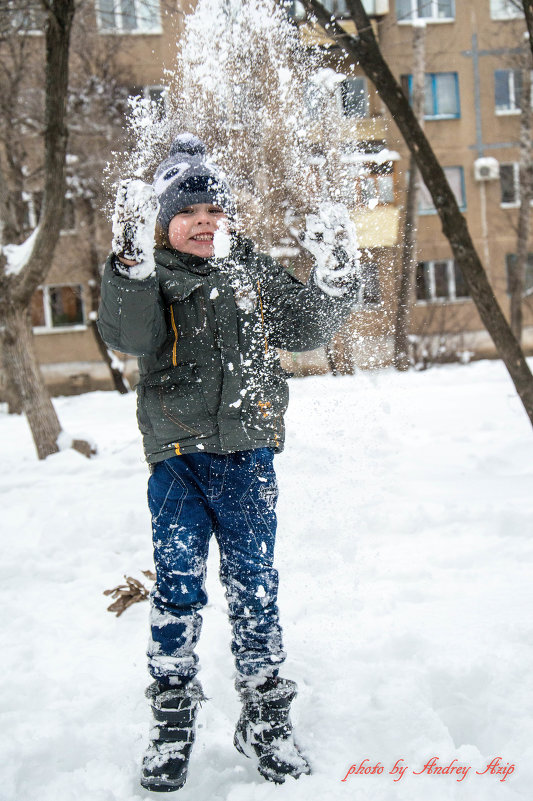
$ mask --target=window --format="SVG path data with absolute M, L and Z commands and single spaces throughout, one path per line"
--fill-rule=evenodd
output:
M 517 18 L 523 18 L 524 14 L 521 5 L 520 0 L 490 0 L 490 8 L 491 18 L 497 20 Z
M 24 211 L 23 226 L 25 231 L 30 231 L 36 227 L 38 223 L 42 204 L 43 193 L 39 191 L 33 192 L 24 192 L 22 196 L 24 205 Z M 64 202 L 62 223 L 60 232 L 65 233 L 74 231 L 76 227 L 75 222 L 75 206 L 73 198 L 66 196 Z
M 396 0 L 396 9 L 397 21 L 400 23 L 410 22 L 414 20 L 421 19 L 432 22 L 445 21 L 453 21 L 455 17 L 454 3 L 453 0 Z
M 304 5 L 297 0 L 293 0 L 287 3 L 287 12 L 289 16 L 298 21 L 305 19 L 306 15 L 306 11 Z
M 458 75 L 454 72 L 449 73 L 430 73 L 425 75 L 424 104 L 424 113 L 425 119 L 439 119 L 460 118 Z
M 43 34 L 45 31 L 46 21 L 46 17 L 44 9 L 40 3 L 36 2 L 28 3 L 27 0 L 9 0 L 3 4 L 2 13 L 5 17 L 6 24 L 9 20 L 9 26 L 13 32 L 21 34 Z
M 463 171 L 463 167 L 444 167 L 444 172 L 448 182 L 455 196 L 461 210 L 466 210 L 466 200 Z M 420 214 L 428 214 L 436 212 L 430 193 L 422 181 L 419 188 L 419 192 L 418 209 Z
M 134 86 L 130 86 L 128 90 L 128 95 L 129 101 L 142 99 L 149 102 L 153 109 L 153 117 L 157 120 L 161 120 L 165 117 L 166 111 L 166 99 L 167 91 L 166 87 L 159 85 L 147 85 L 142 87 Z
M 394 169 L 392 161 L 380 162 L 358 160 L 352 163 L 347 159 L 344 163 L 338 182 L 338 192 L 339 200 L 351 207 L 356 206 L 366 206 L 372 209 L 376 206 L 394 203 Z
M 347 4 L 346 0 L 322 0 L 323 5 L 335 18 L 350 17 L 350 13 Z M 388 0 L 386 2 L 373 0 L 363 0 L 363 5 L 367 13 L 372 16 L 388 13 Z M 288 0 L 287 5 L 288 12 L 291 17 L 298 21 L 304 19 L 306 15 L 304 4 L 295 0 Z
M 66 285 L 45 286 L 39 289 L 34 293 L 31 304 L 31 317 L 33 327 L 50 329 L 69 328 L 85 324 L 82 286 L 78 284 Z
M 393 166 L 392 162 L 386 162 L 382 164 L 376 163 L 372 163 L 365 165 L 361 171 L 359 179 L 358 195 L 357 202 L 368 205 L 372 201 L 376 201 L 380 204 L 389 204 L 394 202 L 394 189 Z
M 503 114 L 516 113 L 520 111 L 522 92 L 522 71 L 519 69 L 505 69 L 503 70 L 495 70 L 494 75 L 495 109 L 497 114 Z
M 343 80 L 340 85 L 341 101 L 342 111 L 345 116 L 360 118 L 364 118 L 368 116 L 368 97 L 366 79 L 361 77 L 355 77 Z
M 519 163 L 500 164 L 501 205 L 519 205 Z
M 424 116 L 425 120 L 455 119 L 460 117 L 459 87 L 458 80 L 458 74 L 454 72 L 447 73 L 426 73 L 424 91 Z M 403 90 L 411 99 L 412 95 L 412 75 L 408 75 L 401 78 Z
M 529 295 L 533 294 L 533 253 L 528 253 L 528 257 L 525 271 L 524 282 L 524 295 Z M 516 265 L 516 254 L 506 254 L 507 291 L 510 295 L 511 278 L 510 273 L 511 269 Z
M 323 0 L 323 4 L 326 9 L 331 12 L 332 16 L 337 17 L 349 16 L 349 12 L 347 6 L 346 0 Z
M 98 0 L 98 22 L 100 30 L 104 32 L 123 33 L 161 33 L 159 5 L 159 0 Z
M 368 306 L 379 305 L 381 302 L 381 295 L 378 265 L 373 262 L 366 262 L 361 264 L 362 277 L 358 300 L 361 305 Z
M 468 298 L 469 294 L 462 273 L 454 260 L 434 260 L 418 262 L 416 274 L 416 298 L 418 302 L 441 302 L 458 300 Z

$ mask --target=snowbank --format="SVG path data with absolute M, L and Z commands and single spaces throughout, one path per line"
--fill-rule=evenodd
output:
M 318 801 L 344 799 L 363 801 L 514 801 L 529 798 L 533 781 L 531 583 L 533 494 L 532 431 L 501 363 L 488 362 L 405 375 L 387 371 L 344 378 L 317 377 L 292 381 L 287 451 L 276 459 L 281 489 L 277 562 L 281 577 L 280 607 L 289 657 L 283 673 L 297 680 L 300 689 L 293 716 L 300 743 L 313 764 L 313 775 L 278 787 L 266 784 L 231 744 L 238 711 L 223 594 L 218 583 L 216 546 L 212 547 L 200 658 L 206 695 L 187 785 L 178 795 L 181 801 Z M 138 768 L 148 731 L 144 654 L 147 638 L 147 603 L 136 604 L 119 619 L 107 612 L 103 590 L 117 585 L 125 573 L 146 581 L 139 571 L 152 567 L 149 522 L 145 499 L 147 474 L 136 429 L 133 394 L 95 393 L 56 401 L 63 424 L 73 434 L 97 441 L 100 455 L 90 461 L 69 450 L 38 463 L 24 420 L 0 414 L 1 492 L 4 549 L 0 590 L 3 612 L 0 798 L 4 801 L 135 801 L 151 797 L 138 786 Z M 466 776 L 418 773 L 433 756 L 440 766 L 471 766 Z M 479 774 L 497 756 L 511 774 Z M 363 764 L 385 768 L 374 775 L 354 773 Z M 402 779 L 390 772 L 398 760 L 408 769 Z

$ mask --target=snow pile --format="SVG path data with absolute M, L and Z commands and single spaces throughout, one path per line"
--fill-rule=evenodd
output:
M 9 244 L 4 246 L 2 250 L 6 260 L 5 274 L 8 276 L 20 274 L 28 262 L 31 256 L 36 238 L 40 227 L 36 227 L 24 242 L 19 245 Z
M 231 744 L 238 715 L 225 599 L 217 578 L 218 554 L 212 543 L 207 582 L 209 598 L 199 650 L 202 682 L 209 701 L 203 705 L 187 784 L 178 797 L 184 801 L 319 801 L 334 798 L 368 801 L 529 801 L 533 781 L 532 660 L 531 520 L 533 516 L 531 428 L 501 363 L 487 362 L 407 374 L 385 371 L 340 378 L 327 376 L 291 381 L 287 451 L 275 459 L 280 486 L 277 566 L 280 572 L 280 607 L 288 659 L 282 672 L 300 685 L 292 716 L 300 745 L 313 764 L 313 775 L 275 787 L 265 782 Z M 148 798 L 138 784 L 139 761 L 147 741 L 149 710 L 142 693 L 148 681 L 144 655 L 148 633 L 148 604 L 137 603 L 118 618 L 106 611 L 109 601 L 102 593 L 122 582 L 124 574 L 146 580 L 139 571 L 152 567 L 149 517 L 146 502 L 147 467 L 143 462 L 132 394 L 94 393 L 55 401 L 63 424 L 78 437 L 80 429 L 98 444 L 99 456 L 89 460 L 68 449 L 39 464 L 24 419 L 0 414 L 2 532 L 4 536 L 0 590 L 3 617 L 0 798 L 4 801 L 137 801 Z M 441 766 L 472 767 L 467 775 L 419 772 L 435 756 Z M 480 773 L 497 757 L 512 774 Z M 381 773 L 347 773 L 363 763 L 385 767 Z

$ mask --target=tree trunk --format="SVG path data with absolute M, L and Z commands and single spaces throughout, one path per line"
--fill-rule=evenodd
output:
M 415 159 L 411 155 L 405 213 L 400 285 L 398 294 L 394 346 L 394 364 L 397 370 L 406 371 L 410 365 L 409 335 L 412 303 L 414 299 L 414 282 L 416 269 L 418 185 L 419 177 Z M 422 126 L 424 116 L 425 46 L 425 26 L 413 26 L 413 78 L 412 93 L 413 111 Z
M 533 426 L 533 377 L 519 344 L 496 299 L 473 243 L 465 220 L 445 176 L 444 171 L 415 117 L 407 99 L 382 55 L 361 0 L 347 0 L 347 4 L 358 31 L 358 36 L 349 36 L 322 4 L 315 0 L 301 0 L 311 10 L 328 35 L 335 39 L 342 50 L 363 68 L 389 110 L 416 162 L 440 218 L 444 235 L 450 243 L 453 254 L 460 268 L 481 318 L 495 346 L 509 373 L 530 420 Z
M 533 0 L 522 0 L 522 4 L 525 16 L 529 37 L 529 44 L 533 56 Z
M 61 430 L 60 423 L 46 388 L 35 356 L 31 323 L 27 309 L 12 307 L 4 316 L 5 328 L 2 339 L 2 347 L 7 380 L 9 385 L 15 388 L 15 392 L 21 399 L 23 412 L 26 414 L 33 437 L 39 459 L 43 459 L 50 455 L 59 451 L 57 440 Z
M 38 366 L 33 344 L 33 337 L 29 309 L 32 297 L 39 284 L 43 283 L 50 268 L 60 231 L 65 191 L 65 167 L 68 133 L 65 122 L 69 71 L 68 66 L 71 27 L 75 9 L 74 0 L 50 0 L 46 4 L 46 38 L 44 161 L 44 188 L 42 209 L 30 256 L 17 274 L 5 276 L 5 263 L 0 263 L 0 327 L 7 380 L 18 393 L 31 430 L 39 458 L 43 459 L 59 450 L 57 441 L 62 429 Z M 75 440 L 71 446 L 88 456 L 93 451 L 87 442 Z M 6 214 L 6 209 L 0 206 L 0 212 Z
M 508 265 L 509 275 L 510 305 L 510 321 L 512 330 L 518 342 L 522 341 L 524 284 L 528 257 L 532 188 L 531 141 L 531 70 L 528 59 L 527 66 L 522 71 L 521 123 L 520 138 L 520 156 L 519 173 L 520 205 L 518 223 L 516 258 Z
M 401 271 L 397 302 L 396 320 L 394 338 L 394 367 L 400 371 L 408 371 L 410 364 L 410 358 L 409 337 L 411 310 L 414 282 L 414 272 L 417 230 L 417 187 L 418 177 L 415 159 L 411 156 L 408 183 L 406 198 L 406 207 L 404 223 L 404 234 L 401 259 Z

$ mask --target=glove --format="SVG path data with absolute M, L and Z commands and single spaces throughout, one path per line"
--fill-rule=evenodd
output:
M 360 253 L 357 248 L 357 237 L 355 227 L 344 204 L 325 202 L 319 205 L 318 214 L 306 215 L 306 229 L 300 237 L 302 244 L 314 257 L 316 261 L 314 276 L 315 282 L 322 291 L 333 297 L 341 297 L 351 288 L 358 277 Z
M 112 249 L 115 254 L 129 260 L 139 262 L 135 265 L 129 266 L 117 260 L 115 265 L 119 273 L 125 276 L 139 280 L 147 278 L 155 272 L 155 265 L 153 253 L 154 243 L 154 232 L 159 206 L 156 194 L 152 186 L 145 183 L 138 179 L 122 181 L 118 187 L 116 200 L 112 223 L 113 238 L 112 243 Z

